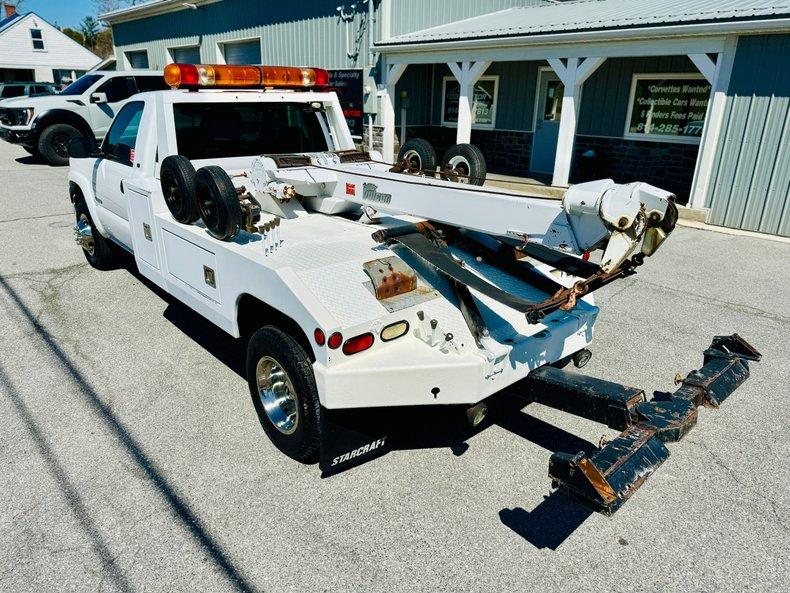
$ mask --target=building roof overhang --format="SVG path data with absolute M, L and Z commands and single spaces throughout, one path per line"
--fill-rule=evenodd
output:
M 134 5 L 129 7 L 116 10 L 99 15 L 99 19 L 111 25 L 155 16 L 168 13 L 184 10 L 195 9 L 201 6 L 221 1 L 222 0 L 153 0 L 144 4 Z

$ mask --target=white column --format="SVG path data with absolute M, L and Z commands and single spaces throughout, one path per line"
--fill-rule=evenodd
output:
M 477 62 L 462 62 L 460 64 L 453 62 L 447 64 L 460 86 L 456 143 L 469 143 L 471 139 L 472 109 L 474 95 L 474 85 L 478 81 L 490 64 L 490 62 L 479 61 Z
M 725 41 L 724 53 L 718 53 L 715 65 L 707 54 L 692 54 L 688 56 L 691 60 L 703 74 L 711 85 L 711 91 L 693 179 L 690 194 L 689 206 L 696 208 L 703 208 L 709 191 L 714 159 L 723 120 L 727 89 L 729 82 L 737 44 L 737 38 L 731 37 Z
M 393 162 L 395 158 L 394 151 L 395 123 L 395 112 L 394 108 L 395 92 L 396 83 L 401 77 L 407 66 L 406 64 L 394 64 L 387 66 L 385 78 L 385 87 L 381 102 L 383 131 L 382 144 L 383 157 L 386 162 Z
M 592 58 L 567 58 L 566 63 L 556 58 L 548 59 L 549 64 L 563 83 L 564 89 L 552 185 L 557 186 L 567 186 L 569 182 L 570 167 L 572 159 L 580 102 L 581 89 L 583 84 L 605 60 L 605 56 Z

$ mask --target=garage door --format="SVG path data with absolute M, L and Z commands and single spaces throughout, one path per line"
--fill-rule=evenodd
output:
M 235 43 L 226 43 L 224 46 L 225 60 L 227 64 L 261 64 L 261 57 L 260 42 L 256 40 L 254 41 Z
M 132 69 L 148 69 L 149 65 L 147 52 L 143 50 L 141 51 L 134 51 L 126 53 L 127 59 Z
M 187 64 L 197 64 L 201 63 L 200 56 L 199 47 L 196 46 L 192 47 L 183 47 L 171 49 L 171 55 L 174 63 Z

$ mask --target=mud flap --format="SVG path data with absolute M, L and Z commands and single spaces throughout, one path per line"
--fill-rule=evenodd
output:
M 717 336 L 704 354 L 704 365 L 698 370 L 692 371 L 685 379 L 675 378 L 680 387 L 673 394 L 657 393 L 650 402 L 634 395 L 642 390 L 578 375 L 572 375 L 557 369 L 537 369 L 527 378 L 530 389 L 543 395 L 532 398 L 541 403 L 613 426 L 623 421 L 627 426 L 621 434 L 590 456 L 582 452 L 575 455 L 556 453 L 550 458 L 549 473 L 553 486 L 566 492 L 571 498 L 607 515 L 613 514 L 663 462 L 670 454 L 664 443 L 680 440 L 697 422 L 697 407 L 701 405 L 717 408 L 749 375 L 748 361 L 760 361 L 761 354 L 738 335 Z M 552 387 L 550 394 L 545 394 L 546 387 Z
M 359 465 L 385 454 L 391 450 L 391 436 L 384 431 L 384 427 L 380 421 L 380 416 L 375 409 L 351 409 L 331 410 L 321 406 L 321 441 L 319 465 L 323 477 L 327 477 Z

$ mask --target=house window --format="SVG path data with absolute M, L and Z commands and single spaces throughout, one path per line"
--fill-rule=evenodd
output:
M 31 38 L 34 50 L 44 50 L 45 48 L 41 29 L 30 29 Z
M 626 125 L 624 137 L 628 138 L 677 142 L 698 143 L 702 134 L 710 94 L 711 86 L 703 76 L 694 74 L 638 74 L 633 76 L 629 104 L 629 115 Z
M 474 85 L 472 108 L 472 128 L 494 129 L 495 120 L 498 90 L 498 76 L 482 76 Z M 457 126 L 460 89 L 458 81 L 452 75 L 443 78 L 442 109 L 442 125 Z

